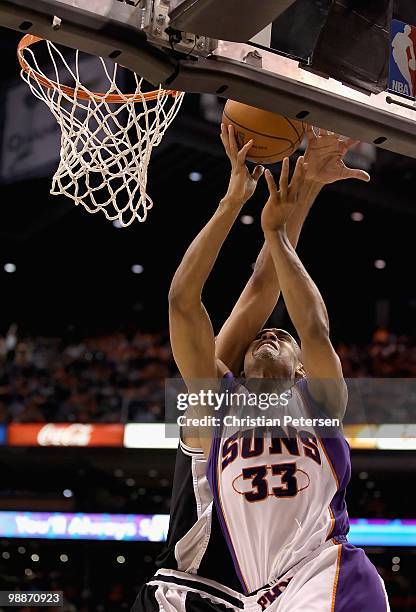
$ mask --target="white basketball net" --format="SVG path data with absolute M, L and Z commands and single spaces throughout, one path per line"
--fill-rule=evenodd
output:
M 142 91 L 143 80 L 134 74 L 135 90 L 133 94 L 124 94 L 117 83 L 121 67 L 97 57 L 97 66 L 103 73 L 108 88 L 104 95 L 98 96 L 82 83 L 80 73 L 82 64 L 80 51 L 75 51 L 75 64 L 71 66 L 57 47 L 45 40 L 54 71 L 53 77 L 46 75 L 41 69 L 31 46 L 25 48 L 24 55 L 29 71 L 22 70 L 21 75 L 35 96 L 46 103 L 58 122 L 62 132 L 61 143 L 60 164 L 53 178 L 51 194 L 68 196 L 77 205 L 81 204 L 89 213 L 103 212 L 108 220 L 117 221 L 120 226 L 128 226 L 136 219 L 144 222 L 153 203 L 147 192 L 147 172 L 153 148 L 159 145 L 166 130 L 177 114 L 183 100 L 184 92 L 173 96 L 159 87 L 156 100 L 148 101 Z M 113 94 L 120 96 L 123 100 L 115 105 L 109 97 Z M 53 87 L 47 86 L 39 80 L 39 75 L 50 83 L 54 80 Z M 87 99 L 80 99 L 84 92 Z

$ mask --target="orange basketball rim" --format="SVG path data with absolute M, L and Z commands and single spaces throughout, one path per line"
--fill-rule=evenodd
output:
M 43 38 L 28 34 L 21 39 L 18 45 L 17 52 L 18 60 L 21 67 L 30 77 L 48 89 L 54 89 L 63 93 L 72 98 L 76 98 L 82 100 L 88 100 L 92 99 L 99 100 L 104 100 L 108 103 L 113 104 L 123 104 L 127 102 L 135 102 L 140 103 L 144 101 L 156 100 L 163 91 L 164 95 L 169 95 L 175 97 L 182 93 L 175 90 L 155 90 L 139 94 L 114 94 L 98 92 L 90 92 L 83 89 L 76 89 L 56 82 L 48 78 L 41 74 L 28 64 L 24 56 L 25 50 L 35 44 L 41 42 L 47 42 Z

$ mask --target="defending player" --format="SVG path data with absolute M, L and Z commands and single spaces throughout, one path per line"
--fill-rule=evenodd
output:
M 228 508 L 221 507 L 224 484 L 212 474 L 218 473 L 220 439 L 216 438 L 211 450 L 210 437 L 196 434 L 181 441 L 176 464 L 170 530 L 165 554 L 158 560 L 159 571 L 139 595 L 134 610 L 199 610 L 253 607 L 260 610 L 272 599 L 277 601 L 277 590 L 267 599 L 270 581 L 279 579 L 294 556 L 290 554 L 292 531 L 284 527 L 276 538 L 279 522 L 283 525 L 283 517 L 278 516 L 278 507 L 270 507 L 271 496 L 264 499 L 269 509 L 263 517 L 260 499 L 257 504 L 246 502 L 243 491 L 236 493 L 241 513 L 234 513 L 232 496 Z M 211 324 L 201 301 L 201 292 L 221 247 L 244 203 L 253 193 L 263 168 L 257 168 L 251 176 L 244 163 L 250 144 L 238 152 L 232 129 L 228 133 L 222 128 L 222 140 L 233 167 L 229 189 L 213 217 L 189 248 L 173 280 L 170 295 L 170 332 L 175 359 L 183 377 L 190 384 L 191 379 L 214 379 L 240 373 L 243 361 L 247 376 L 282 376 L 282 365 L 294 380 L 296 371 L 301 372 L 297 345 L 289 335 L 279 329 L 259 332 L 276 305 L 280 289 L 276 268 L 275 244 L 271 243 L 272 255 L 267 241 L 258 258 L 254 273 L 215 342 Z M 295 247 L 304 220 L 313 201 L 324 184 L 345 178 L 370 179 L 363 171 L 346 169 L 341 159 L 353 141 L 342 142 L 336 136 L 325 133 L 317 136 L 309 129 L 309 143 L 305 158 L 309 162 L 306 170 L 303 157 L 298 161 L 292 181 L 288 184 L 288 160 L 284 164 L 277 198 L 287 213 L 286 235 Z M 309 533 L 300 528 L 302 545 L 295 549 L 300 562 L 308 558 L 311 548 L 318 551 L 317 539 L 309 540 Z M 330 510 L 325 507 L 326 524 L 319 530 L 318 541 L 331 542 L 331 550 L 339 550 L 332 542 Z M 324 486 L 329 506 L 337 490 L 328 461 L 325 465 L 325 478 L 331 475 L 331 483 Z M 304 512 L 316 515 L 308 494 L 302 500 Z M 228 468 L 239 471 L 238 478 L 244 468 L 238 459 L 229 463 Z M 254 510 L 260 509 L 260 515 L 251 517 L 244 513 L 244 502 Z M 207 459 L 210 454 L 210 488 L 206 479 Z M 318 607 L 302 609 L 330 610 L 321 599 Z M 233 542 L 226 525 L 234 520 Z M 263 587 L 261 594 L 247 597 L 248 593 Z M 336 363 L 336 356 L 328 342 L 326 346 Z M 271 199 L 276 197 L 268 175 Z M 291 507 L 284 507 L 284 517 L 288 516 Z M 287 289 L 287 272 L 283 271 L 286 293 Z M 285 464 L 286 456 L 284 452 L 278 459 Z M 291 601 L 285 610 L 295 611 Z M 235 540 L 243 544 L 236 551 Z M 312 442 L 311 454 L 318 452 Z M 333 593 L 333 581 L 327 588 Z M 216 499 L 212 504 L 212 491 Z M 223 531 L 218 527 L 221 520 Z

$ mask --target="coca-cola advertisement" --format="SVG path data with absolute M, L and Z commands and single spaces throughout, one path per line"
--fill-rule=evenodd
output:
M 100 446 L 119 447 L 123 445 L 124 426 L 120 424 L 81 424 L 77 423 L 69 424 L 63 424 L 50 423 L 46 424 L 12 424 L 8 427 L 7 438 L 8 445 L 15 446 L 39 446 L 78 447 L 95 447 Z

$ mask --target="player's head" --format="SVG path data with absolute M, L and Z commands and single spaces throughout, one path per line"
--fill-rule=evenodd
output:
M 410 25 L 406 25 L 404 29 L 404 33 L 407 35 L 410 35 L 412 31 L 412 29 Z
M 244 378 L 258 378 L 293 379 L 305 376 L 303 366 L 300 359 L 300 348 L 295 339 L 285 330 L 274 328 L 264 328 L 256 337 L 249 346 L 246 352 L 244 360 Z

